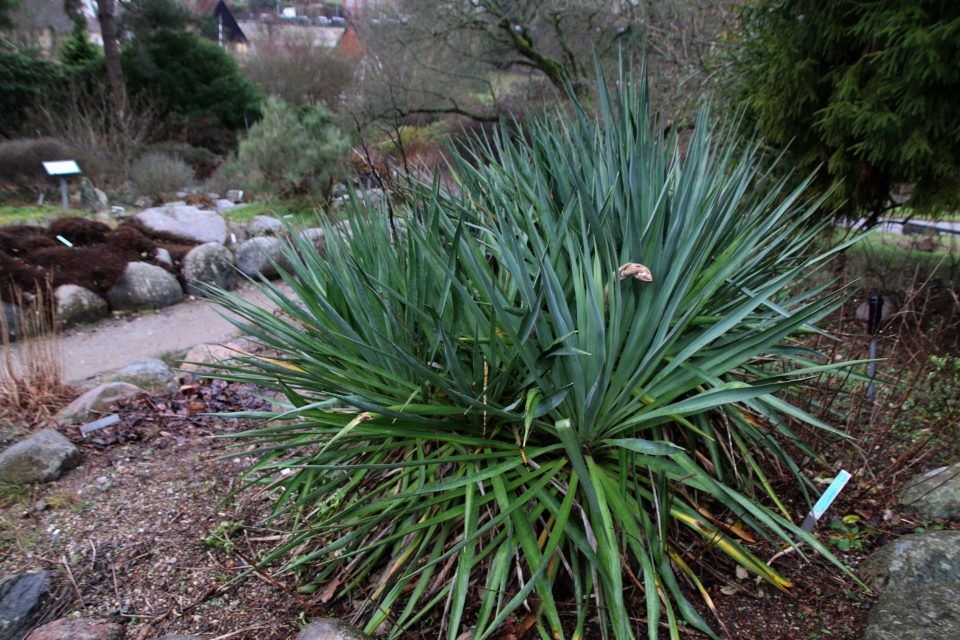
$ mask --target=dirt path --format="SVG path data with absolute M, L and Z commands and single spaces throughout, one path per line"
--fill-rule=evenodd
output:
M 237 333 L 236 328 L 218 313 L 216 308 L 207 300 L 191 299 L 171 307 L 129 317 L 110 318 L 88 327 L 65 332 L 59 337 L 63 358 L 63 378 L 66 383 L 82 388 L 92 385 L 98 377 L 115 370 L 138 358 L 155 357 L 166 352 L 187 349 L 198 344 L 224 342 Z M 248 300 L 258 302 L 261 306 L 272 307 L 254 286 L 247 284 L 236 293 Z

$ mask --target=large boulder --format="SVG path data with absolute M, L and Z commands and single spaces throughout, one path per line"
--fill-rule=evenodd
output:
M 225 245 L 232 250 L 233 248 L 247 240 L 248 237 L 244 227 L 233 221 L 227 221 L 227 239 Z
M 98 620 L 74 617 L 60 619 L 35 629 L 27 636 L 26 640 L 123 640 L 125 633 L 125 627 L 119 624 Z
M 49 590 L 49 575 L 47 571 L 42 570 L 34 572 L 6 577 L 0 581 L 0 640 L 20 640 L 33 623 L 40 610 L 41 597 Z
M 132 384 L 124 382 L 111 382 L 102 384 L 88 391 L 76 399 L 63 409 L 55 416 L 55 420 L 62 424 L 72 424 L 85 423 L 98 418 L 109 409 L 112 404 L 138 395 L 143 390 Z
M 242 364 L 235 358 L 250 350 L 246 346 L 231 342 L 224 345 L 202 344 L 192 347 L 186 354 L 180 369 L 187 372 L 197 374 L 210 374 L 221 371 L 215 367 L 205 365 L 221 364 L 231 366 Z
M 183 293 L 177 278 L 161 267 L 143 262 L 131 262 L 127 264 L 121 281 L 107 293 L 107 299 L 112 310 L 134 310 L 146 308 L 160 308 L 180 302 L 183 298 Z
M 335 618 L 321 618 L 311 622 L 299 632 L 295 640 L 372 640 L 371 636 L 359 629 L 347 623 Z
M 299 238 L 305 243 L 313 246 L 319 254 L 324 255 L 325 251 L 325 231 L 321 228 L 308 228 L 299 232 Z
M 188 252 L 182 261 L 182 271 L 187 287 L 187 294 L 199 296 L 204 295 L 207 285 L 212 285 L 227 290 L 235 289 L 239 281 L 239 276 L 234 266 L 234 260 L 232 252 L 219 243 L 212 242 L 195 247 Z
M 960 638 L 960 585 L 949 583 L 937 583 L 921 587 L 910 589 L 883 597 L 873 608 L 869 617 L 864 640 L 943 640 Z
M 283 225 L 282 221 L 272 216 L 258 215 L 250 219 L 246 225 L 246 230 L 249 236 L 253 237 L 260 236 L 276 235 L 283 230 Z
M 65 437 L 57 431 L 48 429 L 40 431 L 0 453 L 0 479 L 6 482 L 17 484 L 30 484 L 53 481 L 60 477 L 63 471 L 76 467 L 80 460 L 79 450 Z
M 235 252 L 235 264 L 240 271 L 249 277 L 255 278 L 260 275 L 270 279 L 279 277 L 278 267 L 283 270 L 289 266 L 283 252 L 285 245 L 284 241 L 275 237 L 255 237 L 238 246 Z
M 90 180 L 85 177 L 81 179 L 80 202 L 81 209 L 90 213 L 110 212 L 110 207 L 107 197 L 103 191 L 94 187 Z
M 109 315 L 109 309 L 107 301 L 95 293 L 85 288 L 71 284 L 66 284 L 55 288 L 54 297 L 56 313 L 56 321 L 58 328 L 65 329 L 79 324 L 95 322 Z
M 926 518 L 960 518 L 960 462 L 951 466 L 938 468 L 915 477 L 909 481 L 900 495 L 901 503 L 913 508 Z
M 960 583 L 960 531 L 934 531 L 903 536 L 876 551 L 865 561 L 861 567 L 874 588 L 884 594 L 893 593 L 928 584 L 944 582 Z
M 147 209 L 136 215 L 136 219 L 149 230 L 176 234 L 181 237 L 202 243 L 213 242 L 224 243 L 227 236 L 227 226 L 225 221 L 217 212 L 202 210 L 196 207 L 184 205 L 174 205 Z
M 129 363 L 117 371 L 115 375 L 119 378 L 133 381 L 136 386 L 147 386 L 152 387 L 161 386 L 173 381 L 176 377 L 164 361 L 156 358 L 142 358 Z

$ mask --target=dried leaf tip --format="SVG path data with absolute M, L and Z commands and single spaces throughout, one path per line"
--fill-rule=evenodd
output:
M 620 282 L 632 277 L 644 282 L 652 282 L 653 279 L 652 274 L 649 268 L 639 263 L 625 263 L 619 267 Z

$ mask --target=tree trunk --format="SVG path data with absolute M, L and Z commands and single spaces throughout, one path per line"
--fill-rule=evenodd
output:
M 97 17 L 101 27 L 104 53 L 108 78 L 114 95 L 118 113 L 122 116 L 126 108 L 126 98 L 125 87 L 120 60 L 120 56 L 115 17 L 115 0 L 98 0 L 98 12 Z

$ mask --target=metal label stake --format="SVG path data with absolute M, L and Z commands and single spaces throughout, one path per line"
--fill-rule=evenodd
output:
M 875 361 L 869 363 L 869 376 L 871 380 L 867 389 L 866 398 L 866 403 L 871 406 L 874 400 L 875 384 L 874 380 L 876 373 L 877 341 L 876 337 L 879 332 L 881 323 L 884 300 L 882 295 L 878 294 L 871 294 L 868 301 L 869 309 L 869 314 L 867 330 L 872 337 L 870 345 L 870 359 Z

